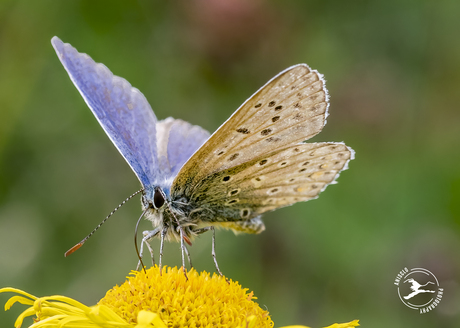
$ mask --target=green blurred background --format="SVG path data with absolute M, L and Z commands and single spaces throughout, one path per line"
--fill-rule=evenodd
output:
M 260 235 L 234 235 L 226 230 L 217 232 L 217 255 L 221 269 L 229 277 L 255 292 L 259 303 L 270 311 L 276 326 L 300 324 L 318 327 L 359 318 L 363 327 L 458 327 L 460 316 L 460 110 L 460 4 L 459 0 L 430 1 L 411 0 L 363 1 L 270 1 L 266 0 L 114 1 L 36 1 L 0 0 L 0 285 L 20 288 L 38 296 L 58 294 L 69 296 L 91 306 L 116 284 L 121 283 L 137 262 L 133 244 L 134 225 L 141 212 L 138 198 L 122 208 L 83 248 L 67 259 L 62 254 L 92 230 L 117 204 L 141 187 L 133 173 L 106 136 L 66 74 L 49 42 L 54 34 L 106 65 L 117 75 L 122 76 L 143 92 L 160 120 L 169 116 L 180 118 L 214 131 L 246 98 L 282 69 L 304 61 L 325 75 L 332 100 L 328 124 L 315 141 L 344 141 L 358 153 L 347 171 L 319 199 L 280 210 L 264 216 L 267 230 Z M 398 297 L 394 279 L 402 268 L 423 267 L 435 273 L 445 294 L 437 309 L 422 315 L 404 306 Z M 211 234 L 205 234 L 190 248 L 196 270 L 214 271 L 211 255 Z M 172 266 L 181 264 L 178 244 L 167 244 L 165 262 Z M 0 311 L 1 327 L 10 327 L 23 308 L 18 305 L 6 313 Z M 0 295 L 0 305 L 12 295 Z M 142 231 L 152 227 L 144 220 Z

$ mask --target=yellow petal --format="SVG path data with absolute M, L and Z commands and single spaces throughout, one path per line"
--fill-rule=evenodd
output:
M 140 310 L 137 318 L 138 322 L 138 324 L 134 327 L 137 328 L 151 328 L 152 326 L 156 328 L 167 328 L 167 327 L 158 315 L 158 314 L 148 311 L 142 310 Z
M 86 315 L 91 321 L 102 326 L 109 324 L 115 325 L 113 324 L 118 324 L 122 326 L 130 327 L 125 320 L 121 318 L 114 312 L 108 307 L 104 305 L 95 305 L 97 306 L 92 306 Z
M 17 302 L 26 305 L 33 305 L 34 303 L 34 301 L 29 299 L 22 296 L 12 296 L 5 304 L 5 308 L 4 306 L 5 311 L 9 310 L 12 306 L 13 304 Z
M 340 324 L 336 323 L 330 326 L 324 328 L 350 328 L 354 327 L 359 326 L 359 320 L 353 320 L 353 321 L 346 323 L 344 323 Z

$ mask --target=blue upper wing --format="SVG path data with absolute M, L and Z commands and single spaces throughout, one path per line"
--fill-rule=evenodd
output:
M 134 88 L 123 78 L 113 75 L 105 65 L 93 61 L 88 55 L 80 53 L 69 44 L 64 44 L 58 37 L 53 37 L 52 44 L 59 58 L 73 82 L 108 136 L 131 167 L 144 187 L 153 185 L 159 178 L 159 174 L 156 139 L 156 124 L 157 120 L 151 108 L 146 99 L 138 89 Z
M 158 154 L 162 175 L 166 178 L 175 177 L 183 165 L 200 147 L 210 136 L 209 132 L 198 126 L 189 123 L 179 119 L 174 119 L 170 117 L 164 120 L 158 122 L 157 127 L 158 147 Z
M 171 168 L 171 172 L 173 176 L 176 176 L 182 166 L 209 137 L 210 136 L 209 132 L 200 127 L 181 120 L 175 120 L 174 124 L 171 127 L 168 143 L 168 158 Z

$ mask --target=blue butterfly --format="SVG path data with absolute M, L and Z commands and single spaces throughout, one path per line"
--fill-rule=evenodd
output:
M 144 233 L 141 249 L 141 257 L 144 243 L 150 249 L 149 242 L 155 237 L 160 236 L 160 268 L 164 239 L 180 241 L 182 251 L 182 264 L 185 269 L 184 250 L 188 254 L 184 241 L 190 244 L 190 240 L 197 235 L 209 230 L 213 231 L 212 252 L 216 269 L 220 273 L 215 256 L 214 226 L 221 227 L 244 233 L 259 233 L 266 229 L 260 217 L 263 213 L 301 201 L 313 199 L 330 184 L 334 183 L 340 172 L 347 168 L 348 162 L 354 158 L 354 150 L 340 142 L 303 143 L 308 139 L 319 133 L 325 125 L 329 106 L 328 95 L 322 75 L 303 64 L 293 66 L 278 74 L 252 96 L 212 135 L 200 127 L 181 120 L 170 118 L 158 121 L 148 102 L 141 92 L 123 78 L 113 75 L 107 67 L 92 60 L 88 55 L 80 53 L 69 44 L 65 44 L 55 36 L 51 42 L 58 56 L 76 87 L 110 139 L 133 170 L 142 185 L 142 215 L 152 222 L 154 229 Z M 68 252 L 80 248 L 85 239 Z

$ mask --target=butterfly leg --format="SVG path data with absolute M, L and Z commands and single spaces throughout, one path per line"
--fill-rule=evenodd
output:
M 162 273 L 162 262 L 163 252 L 165 236 L 166 236 L 168 230 L 167 226 L 166 228 L 165 226 L 161 232 L 160 239 L 160 249 L 159 260 L 159 264 L 160 276 Z
M 141 260 L 143 256 L 144 247 L 144 243 L 146 245 L 149 250 L 151 257 L 153 265 L 155 264 L 154 258 L 153 251 L 149 243 L 159 232 L 159 228 L 149 231 L 145 231 L 143 232 L 143 236 L 144 236 L 141 242 L 141 245 L 139 254 L 140 258 L 136 269 L 138 271 L 141 266 Z
M 223 276 L 222 272 L 220 271 L 216 257 L 215 246 L 215 230 L 214 226 L 209 226 L 207 227 L 201 228 L 193 231 L 196 232 L 194 233 L 201 234 L 210 230 L 212 231 L 212 255 L 215 266 L 218 273 L 222 276 Z
M 190 267 L 190 268 L 194 268 L 193 267 L 190 254 L 188 250 L 187 246 L 185 246 L 185 252 L 187 256 Z
M 154 254 L 153 250 L 150 244 L 150 240 L 149 239 L 146 243 L 145 241 L 145 244 L 147 247 L 149 251 L 152 261 L 152 266 L 154 266 L 155 265 Z
M 182 268 L 185 276 L 188 281 L 188 279 L 186 272 L 185 263 L 184 249 L 186 249 L 184 242 L 184 232 L 182 226 L 178 225 L 177 230 L 179 231 L 180 237 L 181 248 L 182 264 Z M 187 251 L 186 251 L 187 253 L 189 252 Z

